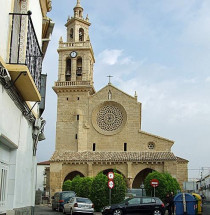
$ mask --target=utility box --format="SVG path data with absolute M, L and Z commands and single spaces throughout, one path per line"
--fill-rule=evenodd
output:
M 195 199 L 193 195 L 186 193 L 178 193 L 174 198 L 174 202 L 176 210 L 176 215 L 195 215 L 196 213 L 197 204 L 197 200 Z

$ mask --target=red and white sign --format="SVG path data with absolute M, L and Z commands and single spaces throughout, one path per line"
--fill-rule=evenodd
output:
M 150 185 L 153 187 L 157 187 L 159 185 L 159 181 L 157 179 L 153 179 L 150 181 Z
M 110 180 L 108 182 L 108 186 L 111 190 L 114 186 L 114 181 Z
M 108 172 L 108 178 L 109 180 L 113 180 L 114 178 L 114 173 L 112 172 Z

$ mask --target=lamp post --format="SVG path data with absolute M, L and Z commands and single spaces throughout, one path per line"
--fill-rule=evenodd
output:
M 144 185 L 142 181 L 142 185 L 141 183 L 140 187 L 142 190 L 142 197 L 144 194 Z

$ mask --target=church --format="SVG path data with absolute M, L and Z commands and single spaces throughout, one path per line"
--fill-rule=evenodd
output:
M 59 58 L 58 79 L 53 87 L 53 89 L 57 95 L 56 145 L 55 151 L 50 160 L 50 180 L 51 194 L 62 190 L 63 182 L 69 179 L 72 180 L 76 175 L 93 177 L 102 171 L 106 173 L 112 170 L 115 170 L 124 176 L 127 182 L 128 188 L 139 188 L 148 174 L 153 171 L 167 172 L 177 179 L 181 187 L 184 181 L 188 180 L 188 160 L 175 156 L 171 150 L 174 141 L 152 134 L 146 132 L 141 130 L 142 104 L 137 100 L 137 96 L 131 96 L 109 83 L 98 92 L 94 89 L 93 74 L 93 69 L 95 61 L 93 49 L 89 37 L 89 28 L 91 24 L 88 17 L 83 18 L 83 8 L 78 0 L 74 10 L 74 16 L 68 19 L 66 24 L 67 36 L 66 42 L 60 37 L 58 50 Z

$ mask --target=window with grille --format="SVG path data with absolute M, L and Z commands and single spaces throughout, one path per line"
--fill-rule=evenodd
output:
M 155 148 L 155 143 L 151 142 L 148 143 L 148 147 L 151 151 L 152 150 Z
M 3 209 L 5 207 L 6 203 L 6 195 L 7 181 L 8 169 L 7 165 L 1 162 L 0 163 L 0 209 Z

